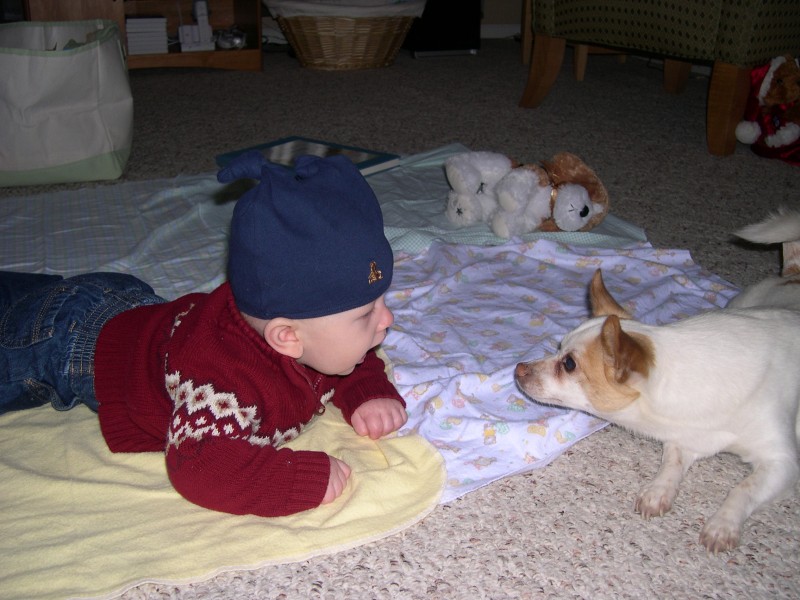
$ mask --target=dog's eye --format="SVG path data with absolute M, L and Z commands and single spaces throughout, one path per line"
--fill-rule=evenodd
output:
M 562 365 L 564 369 L 567 373 L 571 373 L 576 369 L 577 365 L 571 354 L 567 354 L 562 360 Z

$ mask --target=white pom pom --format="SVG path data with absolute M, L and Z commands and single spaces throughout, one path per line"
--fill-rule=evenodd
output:
M 741 121 L 737 126 L 735 131 L 736 139 L 741 143 L 749 145 L 755 143 L 761 134 L 761 129 L 757 122 L 751 121 Z

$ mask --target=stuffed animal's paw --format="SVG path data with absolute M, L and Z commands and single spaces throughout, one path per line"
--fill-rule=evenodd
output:
M 503 154 L 488 152 L 467 152 L 450 157 L 445 162 L 445 173 L 451 188 L 446 209 L 446 216 L 451 222 L 459 226 L 466 226 L 489 221 L 497 209 L 497 201 L 494 187 L 512 168 L 511 160 Z
M 448 195 L 448 199 L 445 213 L 449 221 L 461 227 L 467 226 L 482 222 L 486 222 L 491 216 L 496 206 L 493 196 L 467 194 L 450 191 Z
M 520 211 L 526 208 L 543 187 L 539 173 L 529 168 L 521 167 L 512 170 L 496 184 L 495 191 L 498 204 L 503 210 L 511 212 Z M 541 204 L 542 220 L 548 216 L 550 211 L 549 202 Z M 550 186 L 546 185 L 549 194 Z
M 459 154 L 448 158 L 445 162 L 445 174 L 452 189 L 457 192 L 471 194 L 485 193 L 487 188 L 493 188 L 495 184 L 511 170 L 512 166 L 511 160 L 504 155 L 498 153 L 477 151 Z
M 508 239 L 525 233 L 520 216 L 516 213 L 512 213 L 505 211 L 498 211 L 492 218 L 490 226 L 494 234 L 501 238 Z
M 495 235 L 506 239 L 535 231 L 539 228 L 544 221 L 550 217 L 550 197 L 552 189 L 550 185 L 540 185 L 538 175 L 531 170 L 520 168 L 514 170 L 499 183 L 496 190 L 498 199 L 498 209 L 491 220 L 491 228 Z

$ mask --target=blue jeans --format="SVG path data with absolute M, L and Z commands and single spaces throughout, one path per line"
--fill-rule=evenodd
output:
M 130 275 L 115 273 L 93 273 L 64 279 L 60 276 L 9 272 L 0 272 L 0 414 L 50 403 L 58 410 L 68 410 L 80 402 L 96 411 L 98 406 L 94 391 L 94 351 L 101 328 L 111 318 L 124 311 L 141 306 L 161 303 L 165 300 L 156 295 L 151 287 Z

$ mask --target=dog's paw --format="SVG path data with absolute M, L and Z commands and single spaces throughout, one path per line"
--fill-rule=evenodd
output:
M 640 493 L 635 503 L 635 511 L 640 514 L 646 519 L 662 516 L 670 510 L 677 493 L 677 489 L 673 487 L 660 484 L 654 482 L 644 488 Z
M 731 550 L 735 548 L 739 545 L 741 530 L 740 526 L 735 522 L 722 518 L 713 517 L 706 524 L 701 531 L 700 538 L 700 543 L 710 552 L 715 554 Z

